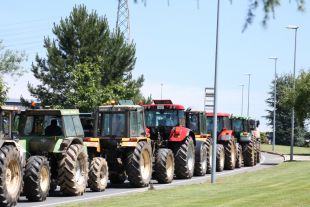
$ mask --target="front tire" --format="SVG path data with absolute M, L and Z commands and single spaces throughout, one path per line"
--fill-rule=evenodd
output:
M 182 143 L 177 145 L 174 149 L 175 149 L 175 154 L 174 152 L 175 158 L 175 173 L 177 178 L 182 179 L 188 179 L 192 177 L 194 173 L 195 157 L 195 148 L 193 140 L 191 137 L 187 137 Z
M 242 150 L 242 146 L 239 142 L 237 148 L 237 157 L 236 164 L 236 168 L 240 168 L 244 166 L 243 155 Z
M 128 179 L 131 184 L 136 187 L 144 187 L 148 185 L 151 179 L 152 173 L 152 152 L 151 145 L 145 141 L 137 142 L 137 146 L 133 149 L 135 150 L 130 150 L 128 156 L 127 155 L 126 168 L 126 172 L 128 176 Z
M 66 153 L 60 162 L 59 171 L 59 181 L 60 191 L 65 195 L 69 196 L 73 196 L 82 195 L 86 188 L 88 173 L 88 155 L 84 150 L 83 145 L 79 144 L 71 144 L 68 149 Z
M 31 156 L 28 160 L 25 168 L 24 183 L 24 191 L 23 191 L 26 197 L 29 201 L 42 201 L 46 200 L 47 195 L 48 196 L 50 188 L 51 176 L 49 163 L 46 157 L 42 156 Z
M 235 144 L 233 140 L 229 140 L 231 141 L 225 143 L 224 145 L 225 153 L 225 169 L 227 170 L 231 170 L 235 169 L 236 159 L 236 149 Z
M 174 157 L 173 153 L 171 149 L 160 148 L 157 153 L 155 162 L 154 171 L 154 178 L 159 182 L 157 183 L 164 184 L 171 183 L 173 179 L 174 173 Z
M 216 164 L 216 171 L 218 172 L 222 172 L 224 170 L 225 158 L 225 153 L 224 148 L 222 144 L 217 144 L 217 149 Z
M 0 177 L 0 206 L 14 206 L 16 205 L 20 195 L 22 186 L 23 179 L 22 172 L 22 165 L 19 152 L 18 151 L 16 147 L 10 145 L 6 145 L 1 147 L 0 152 L 0 172 L 1 170 Z
M 194 174 L 197 176 L 204 176 L 206 174 L 207 168 L 207 161 L 208 163 L 207 156 L 207 145 L 208 144 L 204 143 L 199 146 L 198 147 L 198 143 L 196 143 L 195 158 L 195 165 Z
M 250 142 L 243 144 L 242 149 L 243 147 L 243 151 L 244 165 L 247 166 L 254 166 L 255 164 L 255 151 L 252 139 Z
M 95 192 L 100 192 L 105 190 L 107 186 L 108 178 L 108 167 L 107 163 L 105 159 L 100 157 L 94 157 L 92 161 L 90 167 L 88 181 L 88 185 L 91 190 Z

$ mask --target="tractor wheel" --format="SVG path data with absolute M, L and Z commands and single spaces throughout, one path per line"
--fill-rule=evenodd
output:
M 154 178 L 159 182 L 157 183 L 164 184 L 171 183 L 173 179 L 174 173 L 174 157 L 173 153 L 171 149 L 160 148 L 157 153 L 155 162 L 154 171 Z
M 65 195 L 69 196 L 73 196 L 82 195 L 86 188 L 88 173 L 88 155 L 84 150 L 83 145 L 79 144 L 71 144 L 60 162 L 59 171 L 58 176 L 59 174 L 59 181 L 60 191 Z
M 195 162 L 194 175 L 199 176 L 204 176 L 206 174 L 207 168 L 207 144 L 204 143 L 197 147 L 199 145 L 196 145 L 195 156 Z
M 238 154 L 237 152 L 236 168 L 240 168 L 244 166 L 243 156 L 242 149 L 242 145 L 240 144 L 238 144 L 237 150 Z
M 26 197 L 29 201 L 42 201 L 46 200 L 46 198 L 49 192 L 51 179 L 49 162 L 46 157 L 42 156 L 31 156 L 28 160 L 25 168 L 24 183 L 24 191 L 23 191 Z
M 89 188 L 93 191 L 98 192 L 103 191 L 106 189 L 108 178 L 108 167 L 107 163 L 105 159 L 100 157 L 94 157 L 91 163 L 89 172 L 88 183 Z
M 210 174 L 211 172 L 211 168 L 212 164 L 211 166 L 212 160 L 212 151 L 211 142 L 209 139 L 206 141 L 207 149 L 207 169 L 206 173 Z
M 21 178 L 23 177 L 22 172 L 22 165 L 19 152 L 18 151 L 16 147 L 10 145 L 6 145 L 1 147 L 0 152 L 0 193 L 0 206 L 14 206 L 16 205 L 20 195 L 22 186 L 23 179 Z
M 195 159 L 195 148 L 193 140 L 191 137 L 187 137 L 181 144 L 176 144 L 178 145 L 174 148 L 175 152 L 174 151 L 175 159 L 175 174 L 177 178 L 182 179 L 187 179 L 192 177 L 194 173 Z
M 109 172 L 109 179 L 111 184 L 123 184 L 127 178 L 126 173 L 124 172 Z
M 235 144 L 233 140 L 229 140 L 231 141 L 225 143 L 224 145 L 225 153 L 225 163 L 224 165 L 226 170 L 233 170 L 235 169 L 236 159 L 236 148 Z
M 128 179 L 131 184 L 136 187 L 144 187 L 148 185 L 151 179 L 152 173 L 152 152 L 151 145 L 144 141 L 142 141 L 137 143 L 137 145 L 134 149 L 129 151 L 126 162 L 126 172 L 128 176 Z
M 254 167 L 257 163 L 257 143 L 255 138 L 252 138 L 253 142 L 254 150 Z
M 260 140 L 257 140 L 257 142 L 256 147 L 257 145 L 256 150 L 256 157 L 257 163 L 260 163 L 261 161 L 261 145 Z
M 225 158 L 225 152 L 224 148 L 222 144 L 217 144 L 217 149 L 216 164 L 216 171 L 218 172 L 222 172 L 224 170 Z
M 244 165 L 247 166 L 254 166 L 255 156 L 255 151 L 254 146 L 252 140 L 250 142 L 243 144 L 242 149 L 243 147 L 243 153 Z

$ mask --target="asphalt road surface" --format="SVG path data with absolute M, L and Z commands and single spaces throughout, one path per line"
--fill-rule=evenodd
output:
M 31 207 L 60 206 L 66 204 L 96 199 L 100 198 L 104 198 L 123 195 L 138 192 L 143 192 L 148 190 L 148 188 L 133 188 L 127 183 L 121 185 L 116 185 L 110 186 L 103 192 L 91 192 L 88 188 L 83 196 L 71 197 L 63 197 L 58 190 L 54 195 L 49 196 L 44 202 L 29 202 L 25 197 L 21 197 L 19 202 L 17 206 L 24 207 Z M 262 153 L 262 158 L 261 163 L 253 167 L 245 167 L 238 169 L 217 173 L 217 177 L 227 176 L 247 172 L 256 171 L 262 169 L 268 168 L 278 164 L 284 161 L 283 157 L 277 155 Z M 182 180 L 175 180 L 170 184 L 153 184 L 154 188 L 157 189 L 170 188 L 175 186 L 182 185 L 197 183 L 210 182 L 210 174 L 200 177 L 193 177 L 192 179 Z

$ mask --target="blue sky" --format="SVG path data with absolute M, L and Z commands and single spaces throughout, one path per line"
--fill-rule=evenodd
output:
M 146 96 L 152 94 L 153 98 L 160 98 L 161 82 L 163 86 L 163 98 L 168 98 L 180 104 L 197 109 L 203 109 L 203 93 L 204 87 L 213 86 L 214 68 L 216 8 L 216 1 L 201 1 L 198 10 L 196 0 L 170 0 L 170 7 L 165 0 L 148 0 L 146 8 L 142 3 L 135 4 L 130 0 L 131 36 L 137 47 L 137 61 L 134 73 L 135 77 L 142 74 L 146 77 L 142 91 Z M 266 28 L 261 26 L 262 14 L 262 8 L 258 9 L 253 24 L 242 34 L 242 29 L 247 11 L 248 1 L 234 1 L 231 5 L 229 0 L 222 0 L 220 17 L 219 70 L 219 111 L 229 112 L 239 116 L 241 112 L 241 84 L 245 84 L 244 99 L 244 114 L 246 114 L 247 78 L 244 74 L 251 72 L 250 115 L 261 120 L 261 127 L 263 131 L 268 129 L 262 116 L 266 115 L 266 106 L 265 101 L 271 82 L 274 77 L 274 62 L 267 57 L 278 56 L 278 73 L 290 73 L 293 69 L 293 58 L 294 32 L 284 28 L 289 24 L 299 24 L 297 54 L 297 71 L 303 68 L 309 68 L 310 64 L 309 52 L 310 48 L 310 16 L 308 12 L 301 13 L 297 12 L 295 2 L 283 1 L 282 5 L 275 11 L 276 18 L 269 21 Z M 44 36 L 52 36 L 52 27 L 54 22 L 58 23 L 61 17 L 68 16 L 74 5 L 85 4 L 89 10 L 97 10 L 98 14 L 107 16 L 111 28 L 115 28 L 117 4 L 117 0 L 103 1 L 96 0 L 76 1 L 67 0 L 39 1 L 30 0 L 26 1 L 11 0 L 2 2 L 0 10 L 0 38 L 7 47 L 11 49 L 24 50 L 28 55 L 28 62 L 23 65 L 28 71 L 36 53 L 44 57 L 45 51 L 42 46 Z M 9 97 L 18 99 L 22 94 L 26 99 L 30 97 L 26 87 L 28 82 L 35 84 L 39 83 L 32 76 L 30 71 L 17 80 L 6 76 L 5 80 L 10 86 Z

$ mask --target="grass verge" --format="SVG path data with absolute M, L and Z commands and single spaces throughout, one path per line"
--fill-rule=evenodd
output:
M 131 206 L 140 207 L 144 206 L 155 207 L 169 206 L 178 207 L 194 207 L 217 206 L 234 206 L 238 207 L 245 206 L 269 206 L 273 207 L 294 206 L 309 206 L 310 200 L 309 192 L 310 188 L 309 176 L 310 162 L 286 162 L 275 167 L 255 172 L 245 173 L 228 177 L 218 178 L 217 183 L 213 184 L 208 183 L 191 185 L 162 190 L 154 190 L 142 193 L 137 193 L 126 196 L 101 199 L 94 201 L 76 204 L 66 205 L 73 207 L 85 206 L 100 207 L 133 207 Z
M 284 154 L 286 155 L 290 154 L 290 146 L 279 145 L 275 145 L 275 152 L 280 154 Z M 308 147 L 294 147 L 294 151 L 293 151 L 295 155 L 310 155 L 310 148 Z M 272 145 L 266 144 L 262 144 L 261 147 L 261 149 L 268 152 L 272 152 Z

